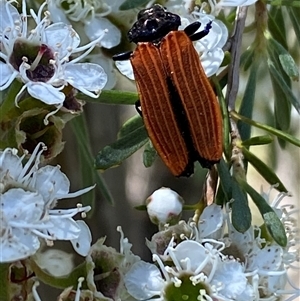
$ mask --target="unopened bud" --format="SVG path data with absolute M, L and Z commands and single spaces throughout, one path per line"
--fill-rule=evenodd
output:
M 161 225 L 169 224 L 172 225 L 176 224 L 180 219 L 184 202 L 182 198 L 174 191 L 169 188 L 162 187 L 154 192 L 146 201 L 147 209 L 148 214 L 150 219 L 154 224 Z

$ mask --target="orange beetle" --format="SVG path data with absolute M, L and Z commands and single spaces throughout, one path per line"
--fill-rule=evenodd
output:
M 197 32 L 201 24 L 197 22 L 192 23 L 182 31 L 177 30 L 181 23 L 179 16 L 169 12 L 160 5 L 156 4 L 152 7 L 141 11 L 138 15 L 138 19 L 128 33 L 128 40 L 137 44 L 136 49 L 132 52 L 122 53 L 114 56 L 113 60 L 123 60 L 130 59 L 132 65 L 140 100 L 141 112 L 148 135 L 161 158 L 166 165 L 175 176 L 188 176 L 193 173 L 195 161 L 199 161 L 203 167 L 210 168 L 219 161 L 222 155 L 222 120 L 220 108 L 215 94 L 200 62 L 198 54 L 195 49 L 192 42 L 201 38 L 208 34 L 211 27 L 211 22 L 207 24 L 203 31 Z

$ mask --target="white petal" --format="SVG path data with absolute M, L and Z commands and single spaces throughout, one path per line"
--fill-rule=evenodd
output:
M 50 84 L 45 83 L 41 82 L 31 82 L 27 83 L 27 89 L 29 94 L 33 97 L 40 100 L 46 104 L 51 105 L 57 105 L 62 104 L 65 99 L 65 94 L 61 92 Z
M 0 22 L 0 35 L 2 35 L 5 30 L 5 29 L 14 27 L 14 25 L 16 22 L 20 24 L 21 26 L 22 22 L 20 16 L 17 9 L 12 5 L 11 4 L 7 4 L 7 1 L 0 1 L 0 17 L 1 15 Z M 8 11 L 7 13 L 6 3 L 8 7 Z
M 48 226 L 47 232 L 52 236 L 54 240 L 70 240 L 77 239 L 80 233 L 80 229 L 76 222 L 71 218 L 53 218 L 53 217 L 48 221 L 44 223 L 44 224 Z
M 34 254 L 39 249 L 40 243 L 37 237 L 28 230 L 18 229 L 14 229 L 8 241 L 4 241 L 4 239 L 0 240 L 1 247 L 0 258 L 0 262 L 13 262 L 19 260 L 24 259 Z
M 108 30 L 107 31 L 104 36 L 100 41 L 102 47 L 110 49 L 111 48 L 116 46 L 120 43 L 121 37 L 121 33 L 119 29 L 107 19 L 105 18 L 99 17 L 95 17 L 90 21 L 86 23 L 84 29 L 86 34 L 89 38 L 91 41 L 95 40 L 101 36 L 103 35 L 104 30 Z
M 129 294 L 133 296 L 136 300 L 144 300 L 152 297 L 156 295 L 160 295 L 160 292 L 163 287 L 164 283 L 159 270 L 154 264 L 147 263 L 143 261 L 139 261 L 132 265 L 130 270 L 125 276 L 124 282 Z
M 219 29 L 218 33 L 219 31 L 218 37 L 219 39 L 215 46 L 215 47 L 222 48 L 224 46 L 228 39 L 228 30 L 226 26 L 222 21 L 215 19 L 214 22 L 214 24 L 218 25 Z
M 219 69 L 222 62 L 224 58 L 224 53 L 222 49 L 221 48 L 217 48 L 212 51 L 207 52 L 202 54 L 200 58 L 201 62 L 207 76 L 208 77 L 209 77 L 216 73 Z
M 207 254 L 207 249 L 197 242 L 195 241 L 187 240 L 178 244 L 173 252 L 175 255 L 176 259 L 180 262 L 181 266 L 183 269 L 187 269 L 187 263 L 185 259 L 188 258 L 189 260 L 191 270 L 194 271 L 200 266 L 202 262 L 206 260 L 207 256 L 209 256 L 208 252 Z
M 3 211 L 5 217 L 9 223 L 11 222 L 26 226 L 27 223 L 34 223 L 40 220 L 44 212 L 44 202 L 42 196 L 34 192 L 26 191 L 20 188 L 12 188 L 7 191 L 3 194 L 1 194 L 1 208 Z
M 126 61 L 116 61 L 116 66 L 119 71 L 124 75 L 130 79 L 132 80 L 136 79 L 134 78 L 133 69 L 131 63 L 129 60 L 124 60 Z
M 53 200 L 57 195 L 66 195 L 69 193 L 70 183 L 66 175 L 59 170 L 61 169 L 57 166 L 52 166 L 48 165 L 41 168 L 35 173 L 33 178 L 32 183 L 35 188 L 43 197 L 46 203 Z
M 272 246 L 267 246 L 258 252 L 255 257 L 255 261 L 253 261 L 253 266 L 262 270 L 277 270 L 281 265 L 282 261 L 283 251 L 281 247 L 279 246 L 274 245 Z M 250 259 L 249 262 L 250 264 Z
M 55 23 L 47 27 L 44 32 L 45 34 L 45 43 L 49 46 L 56 52 L 59 54 L 58 57 L 60 59 L 70 56 L 72 50 L 78 47 L 80 43 L 80 37 L 70 26 L 60 22 L 61 23 Z
M 77 239 L 71 240 L 71 242 L 75 251 L 82 256 L 87 256 L 91 246 L 92 236 L 90 230 L 88 226 L 84 221 L 80 220 L 76 221 L 76 222 L 80 229 L 80 233 Z
M 58 6 L 56 6 L 55 1 L 48 1 L 47 4 L 47 9 L 50 13 L 50 17 L 52 22 L 55 23 L 61 22 L 65 24 L 70 24 L 70 23 L 62 9 L 58 8 Z
M 8 64 L 4 63 L 1 60 L 0 63 L 0 75 L 1 73 L 0 80 L 0 89 L 1 91 L 1 86 L 3 86 L 7 83 L 11 76 L 12 76 L 13 72 Z M 1 21 L 1 17 L 0 19 Z
M 218 265 L 212 281 L 212 284 L 222 283 L 224 287 L 223 289 L 219 291 L 224 296 L 233 300 L 239 295 L 243 293 L 247 286 L 247 279 L 243 271 L 242 266 L 239 262 L 235 261 L 228 261 Z
M 206 237 L 220 229 L 223 223 L 223 215 L 222 208 L 216 204 L 212 204 L 212 205 L 206 207 L 200 217 L 200 221 L 198 226 L 201 237 L 202 238 Z
M 13 149 L 9 149 L 8 151 L 7 149 L 4 151 L 0 151 L 0 175 L 1 173 L 6 174 L 7 172 L 9 176 L 16 180 L 21 173 L 23 169 L 23 167 L 22 163 L 20 159 L 13 151 Z
M 90 59 L 91 57 L 90 62 L 93 63 L 100 65 L 104 70 L 107 75 L 107 82 L 103 89 L 107 90 L 111 90 L 115 86 L 117 81 L 115 71 L 114 64 L 113 60 L 109 59 L 106 56 L 99 54 L 95 55 L 90 55 L 89 57 Z
M 65 71 L 65 80 L 77 89 L 85 93 L 86 90 L 97 93 L 102 90 L 105 85 L 107 81 L 107 76 L 102 67 L 96 64 L 88 63 L 78 63 L 76 64 L 67 64 Z

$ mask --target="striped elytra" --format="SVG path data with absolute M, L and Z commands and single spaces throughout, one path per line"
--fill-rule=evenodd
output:
M 160 5 L 155 5 L 151 8 L 141 11 L 138 16 L 138 20 L 128 34 L 129 40 L 137 43 L 137 47 L 129 56 L 133 69 L 139 95 L 142 115 L 149 137 L 162 160 L 175 176 L 188 176 L 193 173 L 195 161 L 199 161 L 203 167 L 210 168 L 219 161 L 222 155 L 222 118 L 219 103 L 201 64 L 198 54 L 195 49 L 192 41 L 207 35 L 212 24 L 207 25 L 205 30 L 199 33 L 195 33 L 200 26 L 199 22 L 192 23 L 187 30 L 181 31 L 177 30 L 181 19 L 176 15 L 169 12 Z M 115 56 L 115 60 L 121 60 L 126 59 L 127 53 Z

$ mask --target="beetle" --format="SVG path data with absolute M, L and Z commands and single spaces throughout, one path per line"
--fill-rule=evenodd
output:
M 141 10 L 137 16 L 137 20 L 129 31 L 128 36 L 129 41 L 137 44 L 136 50 L 119 54 L 113 56 L 114 61 L 130 59 L 140 99 L 136 105 L 138 110 L 139 104 L 145 127 L 155 149 L 165 164 L 175 176 L 190 176 L 194 170 L 194 162 L 199 161 L 202 167 L 210 168 L 219 161 L 222 155 L 222 117 L 217 98 L 200 62 L 199 56 L 192 42 L 201 38 L 208 34 L 211 27 L 211 21 L 206 25 L 204 30 L 197 32 L 201 25 L 200 21 L 192 23 L 182 31 L 178 29 L 181 24 L 180 16 L 170 12 L 158 3 L 150 8 Z

